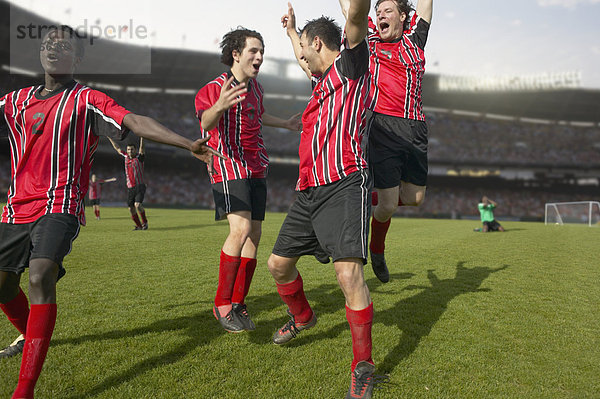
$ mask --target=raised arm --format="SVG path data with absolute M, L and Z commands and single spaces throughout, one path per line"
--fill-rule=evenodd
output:
M 342 12 L 344 12 L 344 4 L 348 1 L 349 5 L 347 9 L 347 19 L 345 29 L 348 47 L 353 48 L 364 40 L 368 32 L 368 16 L 370 5 L 370 0 L 345 0 L 340 0 L 340 5 L 342 8 Z
M 204 131 L 210 131 L 216 127 L 220 119 L 227 110 L 244 99 L 247 89 L 244 83 L 234 87 L 231 86 L 235 77 L 231 76 L 223 85 L 218 100 L 212 107 L 202 112 L 201 119 L 201 126 Z
M 285 128 L 294 131 L 300 131 L 302 128 L 302 124 L 301 117 L 302 113 L 299 113 L 286 120 L 278 117 L 276 117 L 266 113 L 263 113 L 262 118 L 263 124 L 268 126 L 275 127 Z
M 225 157 L 205 144 L 211 138 L 209 137 L 193 141 L 179 135 L 151 118 L 131 113 L 125 116 L 122 123 L 137 136 L 146 138 L 156 142 L 170 145 L 182 148 L 191 151 L 195 157 L 212 166 L 213 156 L 218 156 L 225 159 Z
M 143 137 L 140 137 L 139 149 L 139 153 L 140 155 L 144 155 L 145 153 L 144 146 L 144 142 Z
M 107 137 L 110 142 L 112 146 L 115 150 L 117 153 L 122 154 L 122 150 L 121 149 L 116 142 L 109 137 Z
M 350 5 L 350 0 L 339 0 L 341 10 L 345 18 L 348 19 L 348 13 Z
M 290 40 L 293 48 L 294 54 L 300 66 L 310 80 L 312 76 L 307 64 L 301 57 L 301 52 L 300 39 L 297 32 L 296 27 L 296 20 L 294 10 L 291 4 L 288 1 L 288 9 L 287 13 L 282 16 L 281 19 L 282 26 L 286 29 L 286 33 Z
M 432 6 L 433 0 L 418 0 L 416 8 L 416 12 L 418 16 L 424 20 L 429 23 L 431 23 L 432 15 Z

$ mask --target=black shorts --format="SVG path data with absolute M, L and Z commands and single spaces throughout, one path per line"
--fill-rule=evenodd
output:
M 146 185 L 144 184 L 140 184 L 133 187 L 129 188 L 128 189 L 128 199 L 127 204 L 129 207 L 133 207 L 135 203 L 143 203 L 144 198 L 146 190 Z
M 93 207 L 93 205 L 100 205 L 100 199 L 98 198 L 96 199 L 92 199 L 91 198 L 90 203 Z
M 363 170 L 352 174 L 336 182 L 322 186 L 309 188 L 298 193 L 297 197 L 292 205 L 282 226 L 272 252 L 276 255 L 288 258 L 298 257 L 304 255 L 313 255 L 323 263 L 327 263 L 330 257 L 335 261 L 346 258 L 361 258 L 366 263 L 368 244 L 369 221 L 371 208 L 371 204 L 369 192 L 371 184 L 367 171 Z
M 368 136 L 368 157 L 375 188 L 384 189 L 399 186 L 402 181 L 419 186 L 427 186 L 428 163 L 427 156 L 428 135 L 427 124 L 423 121 L 408 119 L 374 113 L 369 121 Z
M 28 267 L 30 259 L 47 258 L 58 264 L 62 270 L 62 260 L 71 250 L 71 246 L 79 231 L 79 222 L 75 216 L 67 214 L 49 214 L 43 216 L 34 222 L 26 224 L 14 224 L 0 223 L 0 271 L 9 272 L 20 274 Z
M 228 213 L 240 211 L 251 211 L 251 220 L 256 220 L 263 221 L 265 217 L 267 190 L 266 178 L 251 178 L 249 179 L 225 180 L 222 182 L 212 184 L 212 188 L 215 205 L 215 220 L 221 220 L 225 218 Z
M 501 226 L 496 220 L 494 220 L 490 222 L 483 222 L 483 225 L 487 226 L 489 232 L 498 231 Z

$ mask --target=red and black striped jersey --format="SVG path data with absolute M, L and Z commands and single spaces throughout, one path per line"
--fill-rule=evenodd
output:
M 264 112 L 263 101 L 264 90 L 257 80 L 251 78 L 246 85 L 248 90 L 244 100 L 238 103 L 225 112 L 214 129 L 207 132 L 201 128 L 203 138 L 210 134 L 209 146 L 227 156 L 226 160 L 214 156 L 214 164 L 215 174 L 209 173 L 211 183 L 217 183 L 226 180 L 232 180 L 248 178 L 262 178 L 266 177 L 269 160 L 262 136 L 262 116 Z M 213 106 L 219 98 L 222 86 L 232 75 L 230 71 L 221 75 L 200 89 L 195 98 L 196 115 L 200 121 L 203 112 Z M 234 79 L 233 86 L 239 85 L 238 81 Z
M 331 67 L 320 77 L 313 76 L 313 92 L 302 117 L 303 127 L 299 150 L 300 162 L 299 175 L 296 190 L 301 191 L 309 187 L 314 187 L 333 183 L 352 173 L 367 167 L 361 148 L 361 142 L 366 126 L 366 104 L 369 88 L 369 72 L 368 68 L 369 56 L 366 40 L 352 49 L 343 49 L 337 57 Z
M 369 108 L 375 112 L 396 117 L 419 120 L 425 120 L 421 98 L 423 77 L 425 70 L 425 54 L 424 49 L 428 34 L 430 24 L 421 18 L 416 13 L 412 16 L 409 29 L 403 32 L 402 37 L 396 42 L 383 42 L 373 21 L 369 18 L 369 34 L 368 38 L 370 54 L 371 87 L 370 91 Z
M 144 184 L 144 180 L 143 176 L 144 172 L 144 164 L 145 154 L 138 154 L 133 157 L 129 157 L 127 153 L 121 150 L 120 153 L 124 158 L 124 162 L 126 179 L 127 187 L 132 188 L 137 185 Z
M 90 200 L 99 199 L 101 196 L 101 184 L 104 180 L 96 180 L 95 182 L 91 181 L 89 182 L 89 186 L 88 195 Z
M 88 189 L 90 168 L 101 135 L 122 140 L 128 132 L 121 122 L 128 112 L 106 95 L 74 81 L 66 86 L 44 97 L 40 94 L 42 86 L 24 88 L 7 94 L 0 98 L 0 131 L 2 136 L 8 136 L 11 152 L 11 180 L 8 193 L 7 204 L 4 208 L 1 219 L 2 223 L 20 224 L 33 222 L 44 215 L 52 213 L 65 213 L 77 216 L 81 224 L 85 224 L 84 205 L 83 201 Z

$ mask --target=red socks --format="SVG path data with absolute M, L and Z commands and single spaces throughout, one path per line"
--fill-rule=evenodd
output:
M 146 217 L 145 210 L 144 212 L 140 212 L 141 220 L 142 223 L 145 224 L 147 223 L 147 219 Z
M 276 283 L 278 292 L 283 301 L 287 304 L 290 311 L 294 316 L 294 321 L 301 323 L 306 323 L 312 318 L 313 312 L 305 296 L 303 288 L 303 281 L 299 273 L 296 280 L 287 284 L 282 284 Z
M 231 302 L 236 303 L 243 304 L 246 297 L 249 291 L 250 286 L 257 263 L 257 259 L 241 257 L 240 260 L 240 264 L 234 286 Z
M 219 270 L 219 278 L 217 290 L 215 298 L 215 305 L 218 307 L 225 305 L 231 305 L 233 291 L 241 261 L 241 258 L 228 255 L 221 251 Z
M 17 329 L 21 334 L 25 335 L 29 314 L 30 313 L 28 300 L 21 288 L 19 286 L 19 292 L 16 297 L 9 302 L 5 304 L 0 304 L 0 309 L 7 315 L 8 319 Z
M 99 218 L 100 216 L 100 211 L 98 210 L 94 210 L 94 211 L 96 218 Z
M 366 361 L 373 364 L 372 355 L 372 342 L 371 333 L 373 318 L 373 302 L 367 308 L 357 311 L 353 310 L 346 306 L 346 315 L 351 331 L 352 338 L 353 360 L 351 366 L 351 371 L 353 372 L 357 363 L 361 361 Z
M 12 398 L 33 398 L 34 388 L 41 372 L 42 368 L 48 349 L 54 328 L 57 314 L 57 304 L 32 304 L 27 327 L 27 331 L 20 371 L 18 384 Z
M 137 213 L 131 215 L 133 221 L 135 222 L 136 226 L 141 228 L 142 226 L 142 225 L 138 216 Z
M 391 221 L 391 219 L 385 222 L 380 222 L 374 217 L 372 217 L 371 228 L 371 239 L 370 248 L 373 253 L 383 253 L 385 249 L 385 240 Z

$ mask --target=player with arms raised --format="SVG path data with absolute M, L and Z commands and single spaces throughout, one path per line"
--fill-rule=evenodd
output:
M 374 208 L 371 229 L 370 253 L 373 270 L 379 280 L 385 283 L 389 281 L 389 273 L 384 254 L 386 237 L 392 217 L 398 206 L 419 206 L 425 198 L 428 168 L 427 151 L 428 136 L 421 96 L 423 75 L 425 71 L 425 46 L 432 16 L 432 0 L 418 0 L 415 13 L 410 17 L 412 7 L 407 0 L 378 0 L 375 5 L 376 24 L 369 20 L 369 36 L 371 84 L 369 107 L 373 112 L 368 129 L 368 143 L 369 163 L 376 191 L 373 196 Z M 348 8 L 349 0 L 340 0 L 344 10 Z
M 123 157 L 125 170 L 126 182 L 128 190 L 128 196 L 127 203 L 132 219 L 135 224 L 134 230 L 148 230 L 148 221 L 146 216 L 145 209 L 142 204 L 144 200 L 146 189 L 146 185 L 144 182 L 144 168 L 145 154 L 143 137 L 140 138 L 139 153 L 133 143 L 127 144 L 126 151 L 123 151 L 117 143 L 109 137 L 109 140 L 117 153 Z
M 266 179 L 269 160 L 262 138 L 262 125 L 300 130 L 300 115 L 284 120 L 265 113 L 263 105 L 263 88 L 256 79 L 263 61 L 264 45 L 262 36 L 258 32 L 242 28 L 226 33 L 221 43 L 221 62 L 231 68 L 199 90 L 195 102 L 196 111 L 203 135 L 210 135 L 209 145 L 228 156 L 228 160 L 218 160 L 209 171 L 215 204 L 215 220 L 227 219 L 230 230 L 221 250 L 219 268 L 219 278 L 213 311 L 215 316 L 227 332 L 238 332 L 255 329 L 244 302 L 256 267 L 256 256 L 261 234 L 261 227 L 265 215 L 267 191 Z
M 369 88 L 369 54 L 366 40 L 370 0 L 351 0 L 347 12 L 348 17 L 345 29 L 344 48 L 340 53 L 341 29 L 330 18 L 322 17 L 308 22 L 298 35 L 295 29 L 295 19 L 292 6 L 288 3 L 288 13 L 282 17 L 282 22 L 292 42 L 298 61 L 313 83 L 313 92 L 302 118 L 303 126 L 299 151 L 300 161 L 299 179 L 296 187 L 298 194 L 282 226 L 268 263 L 269 269 L 276 282 L 278 293 L 287 306 L 291 319 L 273 335 L 274 344 L 283 344 L 295 338 L 298 333 L 314 326 L 317 319 L 305 296 L 302 278 L 296 266 L 299 256 L 314 255 L 321 260 L 332 258 L 338 282 L 345 296 L 346 316 L 351 329 L 353 358 L 351 365 L 351 383 L 346 398 L 370 398 L 372 394 L 374 365 L 371 354 L 372 343 L 371 334 L 373 307 L 363 271 L 367 256 L 369 214 L 370 210 L 370 183 L 366 163 L 361 148 L 362 137 L 366 127 L 366 100 Z
M 45 72 L 45 85 L 23 88 L 0 97 L 0 133 L 8 138 L 11 149 L 11 164 L 12 176 L 6 205 L 3 210 L 0 226 L 0 307 L 18 330 L 25 335 L 25 340 L 19 378 L 13 399 L 34 398 L 34 388 L 42 369 L 56 321 L 56 282 L 63 269 L 62 260 L 69 252 L 81 224 L 85 223 L 84 198 L 88 189 L 89 172 L 100 135 L 122 140 L 130 130 L 141 137 L 191 150 L 202 161 L 211 162 L 215 151 L 205 146 L 206 139 L 193 142 L 176 134 L 150 118 L 133 114 L 118 105 L 109 96 L 73 81 L 73 73 L 83 56 L 83 42 L 70 27 L 63 26 L 59 28 L 51 28 L 42 41 L 40 59 Z M 21 274 L 29 266 L 29 296 L 31 308 L 25 295 L 19 286 Z

